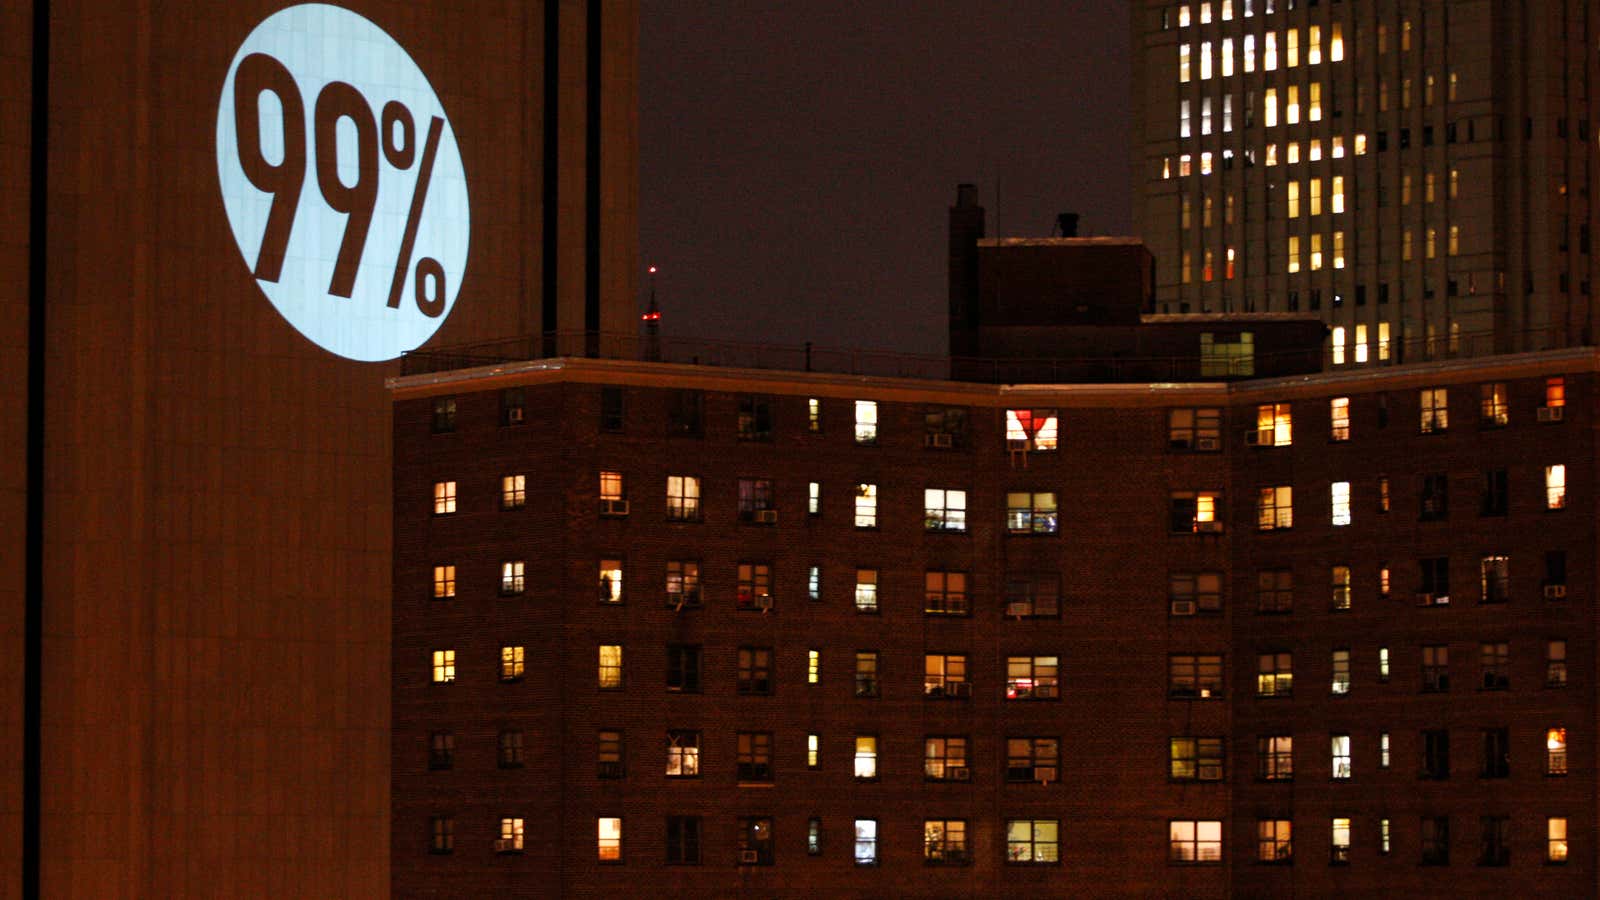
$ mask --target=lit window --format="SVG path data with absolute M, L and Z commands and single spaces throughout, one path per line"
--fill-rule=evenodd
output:
M 1258 846 L 1256 861 L 1262 863 L 1291 863 L 1293 858 L 1292 843 L 1292 825 L 1289 819 L 1259 819 L 1257 828 Z
M 968 615 L 970 611 L 967 592 L 967 575 L 963 572 L 932 570 L 925 572 L 925 613 L 931 615 L 946 615 L 961 616 Z
M 1212 45 L 1210 41 L 1202 41 L 1199 46 L 1199 79 L 1208 81 L 1213 76 L 1212 57 Z
M 1330 863 L 1337 865 L 1347 864 L 1349 859 L 1351 840 L 1351 819 L 1347 817 L 1333 817 L 1331 821 Z
M 1422 433 L 1433 433 L 1446 431 L 1448 427 L 1448 397 L 1446 388 L 1430 388 L 1419 391 L 1420 419 L 1420 429 Z
M 701 603 L 700 569 L 698 561 L 673 560 L 666 563 L 666 587 L 667 603 L 675 608 L 690 607 L 698 607 Z
M 1215 699 L 1223 696 L 1222 656 L 1218 655 L 1175 654 L 1169 657 L 1169 699 Z
M 1243 59 L 1242 68 L 1245 73 L 1250 73 L 1255 71 L 1256 61 L 1256 55 L 1255 36 L 1253 35 L 1245 35 L 1242 40 L 1242 53 Z
M 1223 78 L 1234 74 L 1233 38 L 1224 38 L 1220 46 L 1220 73 Z
M 667 479 L 667 518 L 672 521 L 699 521 L 701 517 L 701 478 L 694 476 L 671 475 Z
M 970 780 L 970 769 L 968 763 L 968 738 L 964 736 L 928 736 L 925 740 L 924 764 L 925 778 L 935 781 L 957 781 L 964 782 Z
M 1006 822 L 1007 848 L 1007 862 L 1015 864 L 1053 864 L 1059 862 L 1059 819 L 1013 819 Z
M 1267 31 L 1263 37 L 1263 70 L 1268 72 L 1277 70 L 1277 48 L 1276 31 Z
M 808 649 L 807 680 L 808 684 L 816 684 L 820 683 L 820 665 L 821 651 L 816 649 Z
M 966 698 L 970 696 L 970 685 L 967 680 L 967 657 L 962 654 L 925 654 L 924 696 L 930 698 Z
M 942 864 L 965 865 L 969 860 L 966 841 L 967 825 L 966 820 L 924 820 L 924 860 L 929 864 L 938 865 Z
M 1380 839 L 1379 848 L 1380 855 L 1389 855 L 1392 849 L 1392 843 L 1391 820 L 1385 817 L 1380 819 L 1379 824 Z
M 1012 450 L 1055 451 L 1058 445 L 1058 420 L 1057 411 L 1053 409 L 1008 409 L 1006 413 L 1006 426 L 1008 445 Z
M 521 560 L 502 561 L 500 593 L 507 596 L 519 595 L 525 591 L 525 562 Z
M 1338 62 L 1344 60 L 1344 45 L 1342 35 L 1342 25 L 1336 22 L 1331 25 L 1328 56 L 1329 62 Z
M 526 654 L 524 646 L 501 646 L 500 681 L 505 682 L 511 682 L 521 680 L 525 674 Z
M 455 481 L 435 482 L 433 489 L 433 515 L 444 515 L 456 513 L 457 501 L 456 497 L 457 485 Z
M 877 778 L 877 764 L 878 758 L 877 737 L 873 735 L 858 735 L 855 739 L 854 772 L 855 778 L 859 780 L 873 780 Z
M 1320 271 L 1323 267 L 1323 257 L 1322 234 L 1310 234 L 1310 267 L 1312 271 Z
M 875 613 L 879 611 L 878 600 L 878 569 L 857 569 L 856 575 L 855 598 L 855 608 L 858 613 Z
M 1352 520 L 1350 502 L 1350 482 L 1333 482 L 1331 486 L 1331 521 L 1334 526 L 1345 526 L 1351 524 Z
M 1358 364 L 1363 364 L 1369 362 L 1368 326 L 1364 324 L 1357 324 L 1354 348 L 1354 361 Z M 1337 232 L 1336 236 L 1337 246 L 1342 247 L 1343 232 Z
M 807 426 L 809 431 L 814 432 L 821 432 L 820 400 L 817 398 L 808 398 L 807 403 Z
M 1297 85 L 1288 85 L 1285 89 L 1284 122 L 1288 125 L 1299 124 L 1300 118 L 1299 89 Z
M 1288 735 L 1259 736 L 1256 741 L 1257 765 L 1257 778 L 1266 781 L 1288 781 L 1293 779 L 1293 738 Z
M 1352 778 L 1351 737 L 1346 734 L 1337 734 L 1331 736 L 1331 747 L 1332 779 L 1343 780 Z
M 927 531 L 966 532 L 966 517 L 967 501 L 966 490 L 925 489 L 925 527 Z
M 808 733 L 807 738 L 807 769 L 815 770 L 820 767 L 820 735 L 816 733 Z
M 1491 555 L 1481 558 L 1480 565 L 1481 594 L 1483 603 L 1503 603 L 1508 601 L 1510 589 L 1509 557 L 1502 555 Z
M 807 595 L 809 600 L 818 602 L 821 598 L 821 566 L 813 565 L 808 568 L 807 585 Z
M 1219 737 L 1193 737 L 1186 736 L 1169 738 L 1169 753 L 1170 761 L 1169 778 L 1174 781 L 1221 781 L 1223 773 L 1224 740 Z
M 613 604 L 622 602 L 623 573 L 621 561 L 616 559 L 604 559 L 599 562 L 598 585 L 599 602 Z
M 1169 527 L 1172 533 L 1221 533 L 1223 523 L 1219 517 L 1220 493 L 1203 491 L 1199 492 L 1172 492 L 1169 498 Z
M 433 567 L 433 599 L 449 599 L 456 597 L 456 569 L 454 565 L 439 565 Z
M 1545 683 L 1546 687 L 1565 687 L 1568 682 L 1567 653 L 1567 642 L 1563 640 L 1551 640 L 1546 642 L 1546 666 Z
M 1191 80 L 1191 45 L 1187 43 L 1179 45 L 1179 79 L 1180 83 L 1189 83 Z
M 1378 767 L 1381 769 L 1388 769 L 1391 764 L 1391 747 L 1390 736 L 1388 732 L 1380 732 L 1379 737 L 1379 754 Z
M 1257 528 L 1261 531 L 1281 530 L 1291 528 L 1293 523 L 1292 487 L 1284 485 L 1259 488 L 1257 496 Z
M 1342 326 L 1335 326 L 1332 331 L 1332 344 L 1331 361 L 1333 365 L 1343 365 L 1346 361 L 1346 328 Z
M 1547 821 L 1547 848 L 1546 859 L 1548 863 L 1557 864 L 1565 863 L 1568 858 L 1568 819 L 1564 817 L 1549 817 Z
M 759 610 L 764 611 L 772 607 L 773 601 L 771 592 L 772 576 L 770 565 L 763 563 L 741 563 L 737 565 L 736 608 L 744 610 Z
M 1321 30 L 1319 26 L 1314 25 L 1307 27 L 1306 51 L 1306 65 L 1318 65 L 1321 61 Z
M 861 698 L 875 698 L 879 696 L 880 687 L 879 676 L 879 654 L 875 651 L 857 651 L 855 655 L 854 696 Z
M 809 515 L 820 515 L 821 509 L 821 487 L 819 482 L 808 482 L 808 502 L 807 511 Z
M 526 477 L 522 475 L 509 475 L 502 477 L 502 494 L 501 498 L 503 510 L 511 510 L 523 508 L 526 502 Z
M 1264 93 L 1263 114 L 1265 127 L 1275 127 L 1278 123 L 1278 96 L 1276 88 L 1267 88 Z M 1268 48 L 1268 60 L 1272 60 L 1271 51 L 1271 37 L 1269 33 Z
M 857 444 L 875 444 L 878 437 L 878 407 L 876 401 L 858 400 L 855 403 L 855 416 L 854 439 Z
M 1557 464 L 1544 467 L 1545 502 L 1547 509 L 1554 510 L 1565 508 L 1566 504 L 1566 470 L 1564 464 Z
M 878 863 L 877 838 L 878 824 L 876 819 L 855 819 L 854 824 L 854 863 L 859 866 L 872 866 Z
M 1009 656 L 1007 662 L 1006 700 L 1059 700 L 1059 664 L 1057 656 Z
M 1350 402 L 1348 397 L 1330 398 L 1331 441 L 1348 441 L 1350 437 Z
M 736 762 L 737 780 L 742 783 L 766 783 L 772 781 L 771 755 L 772 751 L 772 732 L 738 732 L 736 740 L 737 755 Z
M 609 501 L 620 501 L 625 497 L 623 489 L 624 482 L 622 473 L 614 471 L 601 471 L 599 475 L 599 497 L 602 503 L 602 511 L 605 511 L 605 504 Z
M 1058 520 L 1056 498 L 1054 492 L 1007 492 L 1007 529 L 1010 534 L 1055 534 L 1058 530 Z
M 808 818 L 806 844 L 807 854 L 813 856 L 821 855 L 822 849 L 822 820 L 817 817 Z
M 1292 180 L 1286 183 L 1286 216 L 1291 219 L 1298 218 L 1300 214 L 1300 182 Z
M 1287 652 L 1258 654 L 1257 687 L 1257 697 L 1292 697 L 1293 680 L 1292 669 L 1292 654 Z
M 620 645 L 600 645 L 598 649 L 598 687 L 603 690 L 617 690 L 623 688 L 623 671 L 622 667 L 623 649 Z
M 1222 824 L 1220 820 L 1171 820 L 1169 824 L 1169 861 L 1179 864 L 1220 864 L 1222 860 Z
M 1546 379 L 1544 390 L 1544 404 L 1539 415 L 1540 421 L 1561 421 L 1563 417 L 1566 396 L 1564 376 L 1557 376 Z
M 1061 760 L 1061 741 L 1056 738 L 1030 737 L 1006 738 L 1005 780 L 1017 785 L 1031 781 L 1044 785 L 1062 779 L 1059 764 Z
M 499 838 L 495 841 L 495 850 L 499 853 L 521 853 L 524 848 L 524 819 L 519 817 L 500 818 Z
M 1300 272 L 1301 266 L 1300 238 L 1298 236 L 1289 236 L 1287 243 L 1287 271 L 1292 274 Z
M 620 817 L 598 817 L 597 822 L 597 845 L 598 861 L 604 863 L 620 863 L 622 859 L 622 821 Z
M 1333 264 L 1334 269 L 1342 269 L 1346 268 L 1345 248 L 1344 244 L 1345 234 L 1343 230 L 1336 230 L 1331 234 L 1332 240 Z
M 1321 121 L 1322 117 L 1321 88 L 1321 82 L 1311 82 L 1308 86 L 1308 121 L 1314 122 Z M 1317 156 L 1315 142 L 1313 142 L 1313 154 L 1312 159 L 1314 162 Z
M 1567 730 L 1563 727 L 1555 727 L 1547 730 L 1546 741 L 1545 774 L 1551 776 L 1565 776 L 1568 772 L 1567 742 L 1568 738 Z
M 1331 599 L 1330 608 L 1335 611 L 1348 611 L 1351 607 L 1351 589 L 1352 577 L 1350 567 L 1341 565 L 1331 567 Z
M 877 528 L 877 508 L 878 488 L 877 484 L 857 483 L 855 490 L 855 528 Z
M 437 684 L 453 682 L 455 678 L 456 651 L 452 649 L 436 650 L 432 652 L 432 682 Z

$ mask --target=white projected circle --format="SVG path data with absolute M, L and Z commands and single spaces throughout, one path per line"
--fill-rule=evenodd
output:
M 269 16 L 252 31 L 236 53 L 223 86 L 216 124 L 217 166 L 223 202 L 245 265 L 279 313 L 305 337 L 338 356 L 364 361 L 390 360 L 425 343 L 449 315 L 466 272 L 470 230 L 469 197 L 459 149 L 445 110 L 425 75 L 406 51 L 377 25 L 360 15 L 332 5 L 315 3 L 293 6 Z

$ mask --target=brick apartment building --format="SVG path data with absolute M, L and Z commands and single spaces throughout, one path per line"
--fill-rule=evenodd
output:
M 1596 892 L 1595 426 L 1600 353 L 1577 349 L 1277 378 L 1025 386 L 568 358 L 408 375 L 395 381 L 392 879 L 397 895 L 730 896 L 1264 896 L 1313 895 L 1591 896 Z

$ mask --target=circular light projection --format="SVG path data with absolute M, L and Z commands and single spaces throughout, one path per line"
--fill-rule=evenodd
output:
M 334 354 L 361 362 L 390 360 L 425 343 L 449 315 L 466 272 L 471 227 L 467 183 L 456 138 L 444 108 L 425 75 L 402 46 L 369 19 L 329 4 L 302 4 L 274 13 L 250 32 L 233 59 L 220 96 L 216 127 L 217 166 L 222 198 L 243 261 L 278 312 L 305 337 Z

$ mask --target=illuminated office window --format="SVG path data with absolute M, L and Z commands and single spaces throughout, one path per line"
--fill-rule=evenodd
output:
M 1297 236 L 1289 236 L 1287 242 L 1287 271 L 1290 273 L 1297 273 L 1301 270 L 1300 238 Z
M 1346 481 L 1332 483 L 1331 491 L 1332 513 L 1332 524 L 1336 526 L 1343 526 L 1351 524 L 1350 493 L 1350 483 Z
M 1354 354 L 1354 362 L 1358 364 L 1368 363 L 1369 359 L 1368 326 L 1364 324 L 1357 324 L 1355 333 Z M 1342 246 L 1342 233 L 1337 233 L 1336 237 Z
M 1226 38 L 1221 41 L 1220 50 L 1220 73 L 1223 78 L 1234 74 L 1234 46 L 1232 38 Z
M 878 407 L 876 401 L 864 400 L 857 400 L 854 405 L 855 413 L 854 439 L 857 444 L 875 444 L 878 437 Z
M 1311 82 L 1308 86 L 1308 121 L 1315 122 L 1322 120 L 1321 82 Z
M 1251 73 L 1255 71 L 1256 65 L 1256 40 L 1254 35 L 1245 35 L 1242 39 L 1242 68 L 1244 73 Z
M 1309 215 L 1316 216 L 1322 214 L 1322 178 L 1312 178 L 1307 181 L 1309 206 Z
M 1298 218 L 1300 214 L 1300 183 L 1294 180 L 1286 182 L 1286 214 L 1288 219 Z
M 1338 62 L 1344 60 L 1344 44 L 1342 34 L 1342 25 L 1338 22 L 1331 24 L 1328 55 L 1329 62 Z
M 1285 68 L 1293 68 L 1299 66 L 1299 29 L 1291 28 L 1285 31 Z
M 1285 89 L 1286 102 L 1284 120 L 1287 125 L 1299 124 L 1300 118 L 1299 85 L 1288 85 Z
M 1310 267 L 1312 271 L 1318 271 L 1322 269 L 1324 260 L 1323 253 L 1323 236 L 1319 233 L 1310 235 Z
M 1199 76 L 1200 80 L 1209 80 L 1212 76 L 1212 45 L 1210 41 L 1204 41 L 1200 43 Z
M 1344 243 L 1345 233 L 1341 230 L 1332 232 L 1333 267 L 1336 269 L 1344 269 L 1346 266 L 1346 260 L 1344 250 Z
M 1332 330 L 1331 361 L 1333 365 L 1343 365 L 1346 361 L 1346 330 L 1344 326 L 1336 326 Z
M 1187 43 L 1179 45 L 1179 77 L 1180 83 L 1189 83 L 1191 80 L 1191 45 Z
M 1264 95 L 1264 127 L 1275 127 L 1278 123 L 1278 97 L 1276 88 L 1266 88 Z
M 1330 212 L 1334 214 L 1340 214 L 1345 212 L 1345 177 L 1336 175 L 1331 178 L 1330 185 Z
M 1307 27 L 1306 40 L 1306 65 L 1319 65 L 1322 60 L 1322 51 L 1321 28 L 1315 25 Z
M 1188 138 L 1192 136 L 1191 115 L 1191 101 L 1187 99 L 1180 100 L 1179 132 L 1179 138 Z M 1185 207 L 1187 207 L 1187 198 L 1185 198 Z
M 1277 49 L 1276 32 L 1268 31 L 1263 35 L 1263 70 L 1268 72 L 1277 70 Z

